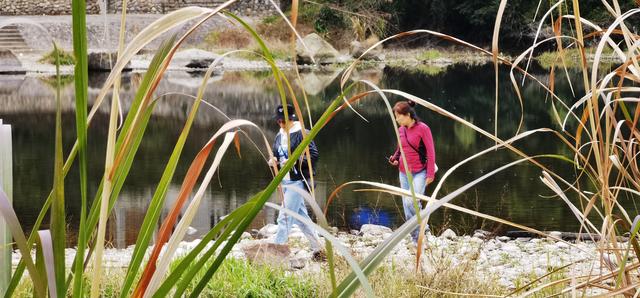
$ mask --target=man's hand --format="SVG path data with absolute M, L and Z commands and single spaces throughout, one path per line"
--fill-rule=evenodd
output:
M 390 157 L 389 155 L 388 161 L 391 165 L 396 166 L 398 166 L 399 163 L 398 160 L 397 160 L 392 157 L 394 157 L 392 154 Z

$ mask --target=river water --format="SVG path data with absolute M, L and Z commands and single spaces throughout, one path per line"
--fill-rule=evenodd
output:
M 31 228 L 52 185 L 55 117 L 55 85 L 52 77 L 0 76 L 0 118 L 13 126 L 14 178 L 14 207 L 22 224 L 27 230 Z M 353 106 L 365 119 L 348 110 L 341 112 L 319 133 L 316 142 L 320 152 L 317 180 L 317 201 L 324 208 L 328 195 L 345 182 L 363 180 L 398 185 L 398 172 L 384 160 L 395 148 L 393 126 L 380 97 L 370 96 Z M 114 246 L 123 247 L 134 243 L 150 200 L 186 118 L 194 96 L 202 79 L 201 74 L 169 72 L 155 95 L 169 94 L 160 98 L 108 226 L 108 237 Z M 471 66 L 455 65 L 444 68 L 422 67 L 407 69 L 389 67 L 358 70 L 353 78 L 369 80 L 382 88 L 401 90 L 428 100 L 490 132 L 494 131 L 495 86 L 492 65 Z M 522 163 L 492 176 L 455 198 L 452 203 L 484 213 L 543 230 L 577 231 L 579 225 L 569 208 L 540 181 L 541 169 L 529 163 Z M 245 137 L 241 141 L 240 154 L 233 147 L 226 154 L 219 171 L 214 177 L 192 226 L 197 231 L 189 238 L 200 237 L 224 216 L 269 184 L 271 174 L 262 155 L 267 153 L 264 147 L 255 148 Z M 211 77 L 204 98 L 228 117 L 247 119 L 257 124 L 271 142 L 278 127 L 272 119 L 274 108 L 280 101 L 275 82 L 268 72 L 228 72 Z M 356 187 L 346 187 L 328 207 L 328 218 L 331 224 L 346 230 L 359 227 L 363 223 L 370 222 L 396 227 L 404 222 L 401 200 L 391 195 L 374 192 L 357 192 Z M 434 138 L 438 167 L 437 183 L 446 170 L 475 153 L 493 145 L 493 141 L 454 121 L 419 106 L 418 114 L 431 128 Z M 208 106 L 202 106 L 190 134 L 176 174 L 170 186 L 162 219 L 166 215 L 177 195 L 190 162 L 204 144 L 226 120 L 220 112 Z M 518 157 L 507 150 L 501 149 L 475 159 L 456 170 L 444 183 L 439 198 Z M 302 74 L 313 120 L 317 119 L 340 90 L 338 70 Z M 533 83 L 526 83 L 521 89 L 525 100 L 523 130 L 545 127 L 558 129 L 550 101 L 542 88 Z M 91 126 L 89 138 L 89 193 L 95 194 L 103 168 L 109 104 L 104 103 Z M 516 133 L 522 110 L 508 78 L 508 69 L 500 69 L 498 136 L 506 138 Z M 468 233 L 478 228 L 500 232 L 511 228 L 442 207 L 432 216 L 430 223 L 435 232 L 448 227 L 460 233 Z M 549 133 L 534 135 L 515 145 L 528 154 L 560 154 L 571 157 L 571 151 Z M 80 205 L 77 166 L 74 166 L 66 181 L 66 204 L 71 245 L 77 229 Z M 69 152 L 75 136 L 72 77 L 64 77 L 62 90 L 64 139 L 65 155 Z M 124 75 L 121 95 L 126 111 L 142 78 L 139 72 Z M 572 166 L 558 160 L 543 158 L 542 162 L 570 182 L 575 176 Z M 565 77 L 560 73 L 556 78 L 556 91 L 566 103 L 575 101 Z M 265 209 L 252 224 L 253 229 L 275 221 L 276 211 Z M 89 95 L 93 99 L 106 78 L 106 74 L 91 74 Z M 249 130 L 249 136 L 261 145 L 257 130 Z M 548 75 L 538 70 L 536 76 L 546 82 Z M 401 99 L 396 96 L 388 96 L 392 103 Z M 430 193 L 435 189 L 432 184 L 426 191 Z

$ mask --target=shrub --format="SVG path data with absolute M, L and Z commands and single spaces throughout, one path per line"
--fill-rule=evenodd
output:
M 72 53 L 64 51 L 59 49 L 59 56 L 60 62 L 59 60 L 60 65 L 74 65 L 75 63 L 75 59 Z M 55 50 L 53 50 L 43 56 L 39 61 L 41 63 L 56 64 L 55 57 Z

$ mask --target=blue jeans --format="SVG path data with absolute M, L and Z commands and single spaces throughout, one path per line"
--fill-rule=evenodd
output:
M 284 212 L 280 211 L 277 220 L 278 227 L 275 239 L 275 243 L 279 244 L 283 244 L 287 242 L 289 233 L 293 224 L 299 225 L 298 226 L 309 241 L 312 250 L 315 251 L 321 248 L 316 232 L 312 228 L 289 215 Z M 284 207 L 294 212 L 311 221 L 311 219 L 308 214 L 304 199 L 300 194 L 289 188 L 292 187 L 296 187 L 305 190 L 304 181 L 302 180 L 295 181 L 283 180 L 281 185 L 289 187 L 287 188 L 283 188 L 284 196 Z
M 416 173 L 412 173 L 413 183 L 413 188 L 416 195 L 423 195 L 426 187 L 426 169 Z M 416 215 L 416 210 L 414 206 L 414 199 L 410 196 L 403 196 L 403 207 L 406 220 L 410 219 Z M 410 190 L 408 176 L 404 173 L 399 171 L 399 177 L 401 189 Z M 416 242 L 418 237 L 419 228 L 416 228 L 411 234 L 413 241 Z M 418 200 L 418 206 L 421 210 L 421 202 L 422 201 Z

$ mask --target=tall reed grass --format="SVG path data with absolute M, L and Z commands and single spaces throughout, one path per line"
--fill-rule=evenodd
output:
M 640 8 L 622 13 L 616 0 L 601 3 L 616 19 L 604 29 L 580 17 L 579 0 L 571 1 L 572 14 L 565 16 L 567 4 L 558 1 L 539 21 L 556 29 L 556 37 L 538 41 L 513 61 L 499 55 L 499 38 L 501 18 L 508 1 L 502 0 L 497 14 L 492 47 L 489 51 L 448 35 L 428 30 L 415 30 L 388 37 L 371 47 L 377 47 L 390 40 L 410 35 L 429 34 L 456 43 L 493 58 L 496 78 L 499 64 L 510 65 L 512 85 L 521 103 L 521 113 L 526 113 L 516 76 L 542 86 L 548 92 L 553 109 L 567 115 L 562 119 L 557 112 L 555 119 L 563 129 L 537 128 L 503 138 L 496 133 L 500 116 L 497 111 L 501 96 L 496 80 L 495 132 L 487 131 L 428 101 L 399 90 L 383 89 L 368 81 L 353 81 L 350 76 L 360 60 L 355 61 L 346 68 L 340 80 L 341 94 L 329 102 L 323 114 L 313 122 L 310 115 L 303 115 L 303 108 L 310 106 L 303 92 L 303 107 L 294 89 L 297 81 L 290 81 L 276 65 L 271 51 L 252 27 L 233 14 L 224 12 L 228 18 L 250 33 L 261 49 L 253 52 L 270 66 L 282 104 L 292 103 L 303 125 L 311 129 L 280 171 L 273 168 L 274 178 L 265 188 L 214 226 L 195 248 L 169 270 L 169 262 L 182 239 L 206 188 L 231 143 L 246 135 L 243 130 L 256 130 L 263 136 L 253 142 L 268 160 L 272 155 L 268 141 L 257 125 L 242 119 L 230 120 L 216 131 L 195 157 L 183 157 L 182 152 L 213 68 L 227 55 L 213 62 L 203 79 L 186 121 L 149 205 L 119 296 L 162 297 L 169 295 L 197 297 L 220 270 L 225 258 L 260 210 L 265 207 L 281 209 L 276 205 L 267 202 L 298 157 L 308 153 L 305 148 L 337 113 L 350 109 L 358 113 L 351 104 L 365 99 L 381 98 L 389 113 L 389 125 L 396 125 L 387 95 L 409 99 L 494 141 L 495 145 L 481 150 L 445 171 L 432 193 L 425 196 L 389 185 L 366 181 L 354 181 L 337 188 L 329 198 L 328 203 L 347 185 L 359 184 L 371 190 L 411 196 L 416 200 L 426 200 L 428 204 L 417 217 L 407 221 L 361 262 L 354 261 L 346 248 L 329 233 L 322 211 L 315 203 L 315 190 L 306 198 L 319 219 L 319 225 L 309 222 L 325 237 L 329 260 L 331 296 L 351 296 L 360 288 L 365 296 L 373 296 L 374 292 L 368 279 L 389 253 L 415 228 L 424 226 L 431 213 L 442 206 L 547 236 L 543 232 L 453 204 L 452 200 L 475 185 L 491 179 L 494 175 L 521 163 L 531 163 L 541 168 L 541 180 L 566 203 L 584 230 L 602 236 L 598 245 L 602 252 L 595 260 L 607 257 L 611 272 L 552 282 L 549 286 L 563 285 L 562 293 L 593 288 L 605 289 L 609 294 L 638 295 L 637 259 L 640 249 L 636 239 L 640 218 L 620 206 L 619 198 L 626 196 L 636 198 L 640 193 L 640 172 L 638 168 L 638 119 L 640 115 L 637 84 L 640 80 L 640 68 L 638 64 L 639 38 L 624 24 L 628 18 L 639 13 Z M 73 0 L 73 40 L 74 44 L 77 141 L 65 161 L 61 150 L 60 107 L 56 116 L 55 177 L 54 186 L 30 235 L 24 233 L 4 193 L 0 190 L 0 212 L 7 222 L 23 258 L 14 273 L 7 297 L 12 295 L 26 268 L 36 297 L 81 296 L 88 291 L 92 297 L 104 295 L 101 279 L 105 224 L 125 182 L 157 100 L 153 95 L 174 54 L 189 35 L 208 19 L 218 15 L 234 1 L 228 1 L 215 8 L 187 7 L 165 15 L 144 29 L 125 46 L 121 33 L 118 57 L 91 110 L 87 112 L 87 49 L 85 1 Z M 575 88 L 577 100 L 559 97 L 554 92 L 554 66 L 548 83 L 529 75 L 527 66 L 520 66 L 538 46 L 555 41 L 559 52 L 575 46 L 581 54 L 582 88 Z M 113 92 L 103 178 L 90 207 L 87 198 L 87 127 L 109 92 Z M 124 67 L 141 48 L 169 31 L 189 23 L 187 33 L 166 39 L 157 50 L 123 122 L 118 122 L 119 100 L 119 77 Z M 444 183 L 464 164 L 483 157 L 499 148 L 505 148 L 519 156 L 514 161 L 493 169 L 445 195 L 439 195 Z M 81 200 L 80 233 L 76 244 L 78 252 L 69 274 L 64 269 L 65 225 L 64 202 L 71 199 Z M 193 158 L 171 212 L 162 222 L 149 258 L 144 259 L 180 158 Z M 574 152 L 572 156 L 561 156 L 554 153 L 531 156 L 513 145 L 537 134 L 548 134 Z M 65 198 L 64 180 L 77 156 L 81 198 Z M 608 47 L 624 62 L 611 72 L 601 74 L 598 67 L 603 50 Z M 566 162 L 574 164 L 580 178 L 561 177 L 548 169 L 548 162 Z M 351 272 L 338 281 L 334 271 L 333 248 L 345 257 Z M 590 67 L 584 58 L 585 33 L 599 41 Z M 298 2 L 294 0 L 291 13 L 292 41 L 296 38 L 295 30 Z M 39 231 L 43 218 L 51 211 L 51 230 Z M 630 244 L 618 242 L 616 236 L 631 231 Z M 214 150 L 214 159 L 202 177 L 206 163 Z M 126 21 L 126 0 L 123 5 L 122 24 Z M 422 254 L 421 248 L 416 255 L 416 271 Z M 187 211 L 179 221 L 177 215 L 184 207 Z M 561 29 L 563 24 L 573 26 L 574 30 Z M 573 205 L 571 198 L 579 199 L 579 205 Z M 597 216 L 602 224 L 591 222 Z M 30 253 L 36 247 L 35 261 Z M 198 189 L 189 201 L 199 181 Z M 544 291 L 545 285 L 535 288 Z M 421 236 L 419 246 L 425 241 Z

